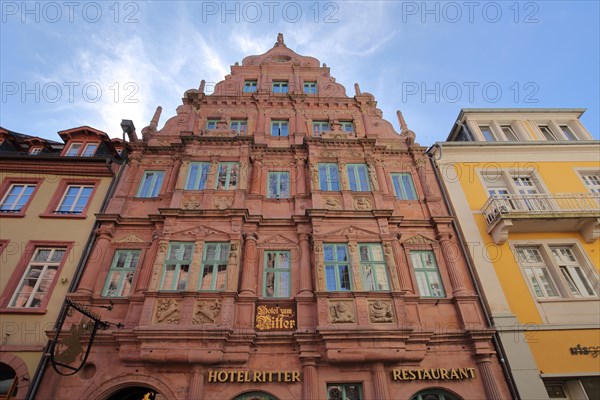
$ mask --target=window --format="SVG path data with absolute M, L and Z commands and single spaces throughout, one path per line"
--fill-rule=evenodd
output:
M 288 93 L 288 82 L 286 81 L 273 81 L 272 87 L 273 89 L 273 93 L 277 94 Z
M 245 136 L 247 131 L 247 120 L 231 120 L 231 121 L 230 125 L 231 129 L 236 131 L 238 135 Z
M 485 140 L 491 142 L 496 141 L 496 139 L 492 132 L 491 127 L 487 125 L 481 125 L 483 126 L 479 126 L 481 132 Z
M 313 81 L 307 81 L 306 83 L 305 81 L 303 85 L 304 89 L 304 93 L 307 94 L 316 94 L 317 92 L 317 83 Z
M 575 297 L 587 297 L 594 296 L 597 295 L 589 282 L 583 269 L 574 255 L 570 247 L 550 247 L 552 253 L 562 275 L 571 293 Z
M 396 196 L 400 200 L 417 200 L 417 195 L 414 186 L 411 174 L 409 173 L 392 173 L 392 180 Z
M 312 124 L 313 130 L 313 134 L 314 136 L 318 136 L 322 133 L 330 130 L 330 125 L 328 121 L 313 121 Z
M 42 151 L 43 149 L 40 147 L 32 147 L 29 152 L 30 155 L 39 155 Z
M 67 152 L 66 151 L 65 156 L 77 156 L 82 146 L 82 143 L 72 143 L 69 148 Z
M 138 190 L 137 197 L 150 198 L 157 197 L 160 191 L 164 177 L 164 171 L 145 171 L 142 180 L 141 184 Z
M 8 365 L 0 362 L 0 399 L 5 400 L 9 400 L 13 399 L 17 392 L 17 385 L 18 383 L 16 371 Z
M 271 123 L 271 135 L 274 136 L 280 137 L 281 136 L 288 136 L 288 121 L 286 120 L 273 120 Z
M 500 127 L 505 136 L 507 141 L 519 141 L 519 139 L 515 133 L 511 125 L 501 125 Z
M 68 185 L 64 195 L 58 207 L 54 212 L 58 214 L 81 214 L 86 207 L 87 204 L 94 189 L 94 186 Z
M 20 212 L 28 202 L 30 200 L 31 196 L 35 189 L 37 185 L 27 184 L 20 184 L 12 184 L 0 204 L 0 213 L 16 213 Z
M 210 162 L 194 162 L 189 164 L 188 176 L 185 188 L 187 190 L 204 190 L 206 185 L 207 180 L 210 167 Z
M 546 390 L 550 399 L 567 399 L 569 398 L 566 393 L 563 384 L 559 383 L 546 383 L 545 386 Z
M 265 251 L 264 289 L 264 297 L 275 297 L 282 298 L 290 296 L 290 284 L 291 280 L 290 259 L 290 251 Z
M 350 275 L 350 268 L 347 245 L 343 244 L 324 244 L 324 257 L 326 281 L 326 287 L 328 291 L 347 291 L 351 290 Z
M 433 251 L 411 251 L 410 254 L 419 290 L 422 297 L 445 297 L 445 292 Z
M 189 242 L 172 242 L 169 246 L 168 253 L 163 272 L 160 288 L 163 290 L 186 290 L 188 286 L 188 280 L 189 268 L 192 261 L 193 252 L 194 248 L 194 244 Z
M 90 143 L 86 145 L 84 150 L 82 154 L 80 155 L 83 157 L 93 157 L 98 147 L 98 144 L 92 143 Z
M 367 168 L 366 164 L 348 164 L 347 167 L 348 179 L 351 192 L 352 191 L 370 191 L 370 186 Z
M 256 91 L 257 89 L 257 81 L 255 80 L 248 80 L 244 82 L 244 85 L 243 92 L 248 93 L 252 93 Z
M 125 297 L 129 295 L 131 288 L 134 276 L 138 263 L 140 255 L 140 250 L 117 250 L 115 254 L 110 268 L 102 295 L 105 297 Z
M 239 164 L 236 162 L 226 162 L 219 164 L 219 168 L 218 175 L 216 183 L 216 190 L 233 190 L 237 188 L 239 172 Z
M 539 125 L 538 127 L 545 138 L 546 140 L 551 141 L 555 141 L 557 140 L 555 136 L 550 129 L 548 125 Z
M 289 172 L 269 172 L 268 177 L 268 191 L 267 198 L 289 198 Z
M 381 244 L 375 243 L 377 244 L 359 244 L 360 264 L 363 281 L 363 289 L 369 291 L 379 291 L 390 290 L 389 282 L 386 269 L 383 252 Z
M 318 169 L 319 172 L 320 190 L 325 191 L 340 191 L 339 181 L 338 170 L 338 165 L 334 163 L 320 163 Z
M 534 292 L 538 298 L 546 298 L 559 297 L 559 293 L 547 267 L 537 247 L 521 247 L 516 249 L 517 257 Z
M 342 383 L 338 384 L 328 384 L 327 387 L 328 396 L 328 400 L 363 400 L 362 385 L 358 383 Z
M 30 262 L 23 276 L 17 289 L 10 300 L 9 307 L 14 308 L 40 308 L 45 299 L 54 280 L 63 258 L 66 252 L 66 248 L 43 248 L 41 247 L 36 249 Z
M 341 130 L 346 132 L 350 133 L 354 131 L 353 126 L 353 122 L 351 121 L 340 121 L 341 126 Z
M 217 125 L 219 121 L 219 119 L 209 119 L 207 120 L 206 129 L 211 130 L 217 129 Z
M 202 268 L 199 286 L 200 290 L 226 290 L 227 274 L 227 265 L 230 247 L 229 243 L 206 243 L 204 247 L 204 251 L 202 264 Z
M 582 178 L 589 191 L 595 193 L 600 193 L 600 175 L 588 174 L 584 175 L 581 175 Z
M 578 140 L 576 136 L 572 130 L 568 125 L 559 125 L 560 128 L 564 135 L 567 140 L 574 141 Z

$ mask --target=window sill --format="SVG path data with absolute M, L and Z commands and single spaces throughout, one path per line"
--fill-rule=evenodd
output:
M 47 311 L 46 308 L 35 308 L 13 307 L 2 307 L 1 309 L 0 307 L 0 312 L 4 314 L 34 314 L 39 315 L 46 314 Z
M 21 218 L 25 217 L 25 213 L 20 211 L 18 212 L 0 212 L 0 218 Z
M 565 297 L 557 298 L 551 298 L 535 299 L 540 303 L 551 303 L 572 302 L 596 302 L 600 301 L 600 298 L 597 296 L 590 296 L 592 297 L 572 298 L 563 298 Z
M 39 215 L 40 218 L 44 218 L 65 219 L 86 219 L 86 214 L 82 213 L 76 214 L 70 214 L 50 213 L 44 213 Z
M 161 199 L 161 197 L 160 196 L 152 197 L 144 197 L 134 196 L 132 199 L 135 201 L 143 201 L 148 200 L 157 201 Z

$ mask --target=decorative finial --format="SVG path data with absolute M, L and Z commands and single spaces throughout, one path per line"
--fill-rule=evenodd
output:
M 275 47 L 280 47 L 278 46 L 286 47 L 285 43 L 284 42 L 284 38 L 282 33 L 278 33 L 277 37 L 277 41 L 274 46 Z
M 398 109 L 397 114 L 398 120 L 400 125 L 401 133 L 401 134 L 405 133 L 409 130 L 407 126 L 406 122 L 401 111 L 399 110 Z
M 158 124 L 162 111 L 162 107 L 160 106 L 158 106 L 156 110 L 150 123 L 150 127 L 154 130 L 156 130 L 158 126 Z
M 205 85 L 205 80 L 203 79 L 200 84 L 199 91 L 200 93 L 204 93 Z
M 355 92 L 356 96 L 360 96 L 361 95 L 361 91 L 358 83 L 356 83 L 354 84 Z

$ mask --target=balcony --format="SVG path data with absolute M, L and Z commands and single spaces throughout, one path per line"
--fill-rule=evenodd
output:
M 591 243 L 600 237 L 600 193 L 564 193 L 562 194 L 540 194 L 524 195 L 520 194 L 492 195 L 486 202 L 481 210 L 488 225 L 487 230 L 496 244 L 503 244 L 508 238 L 508 233 L 527 232 L 554 232 L 579 231 L 587 242 Z

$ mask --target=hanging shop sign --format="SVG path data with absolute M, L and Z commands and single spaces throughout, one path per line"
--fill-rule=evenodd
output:
M 431 369 L 395 369 L 391 370 L 391 376 L 393 381 L 431 380 L 460 380 L 475 379 L 476 375 L 475 372 L 475 368 L 433 368 Z
M 600 353 L 600 346 L 582 346 L 579 344 L 575 347 L 571 347 L 570 350 L 571 355 L 590 355 L 594 358 L 598 357 Z
M 301 372 L 297 371 L 254 371 L 234 370 L 230 371 L 222 370 L 216 371 L 211 370 L 207 371 L 208 383 L 224 383 L 228 382 L 233 383 L 266 383 L 275 382 L 292 383 L 301 382 Z
M 295 303 L 273 305 L 266 303 L 259 303 L 256 308 L 255 325 L 256 330 L 261 331 L 295 331 L 296 327 L 296 308 Z

